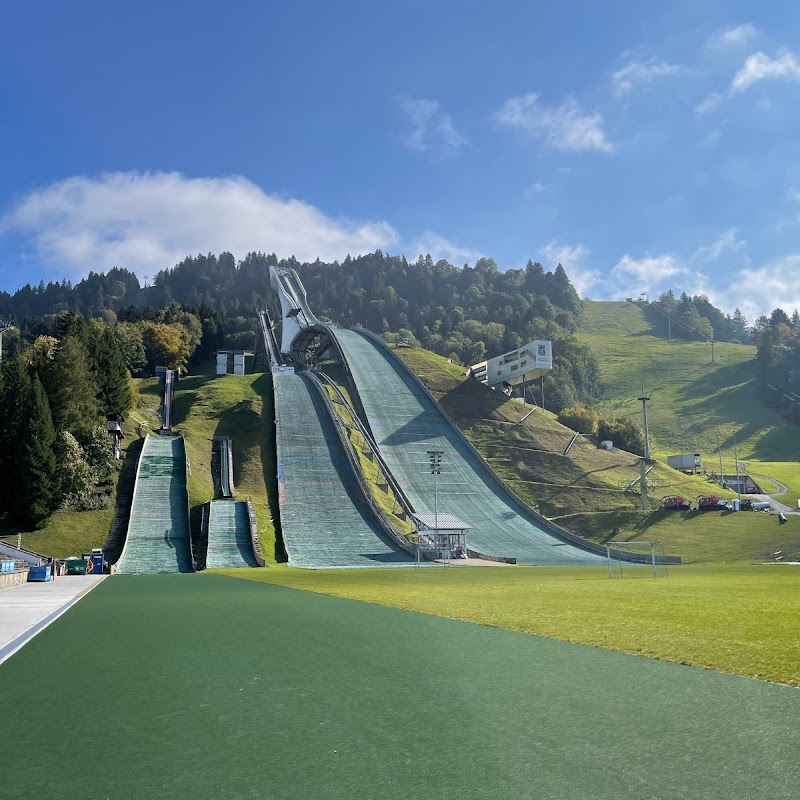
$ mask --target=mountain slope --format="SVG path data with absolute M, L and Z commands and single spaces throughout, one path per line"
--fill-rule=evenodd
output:
M 770 461 L 795 460 L 800 449 L 800 427 L 791 425 L 776 411 L 762 404 L 757 393 L 756 351 L 754 346 L 723 343 L 715 344 L 715 363 L 711 363 L 711 343 L 668 340 L 654 336 L 642 310 L 634 303 L 598 301 L 584 301 L 584 317 L 577 332 L 578 338 L 591 346 L 599 361 L 603 391 L 597 406 L 611 415 L 641 417 L 641 404 L 637 400 L 643 389 L 652 399 L 648 405 L 650 430 L 658 453 L 702 452 L 710 471 L 717 455 L 717 425 L 719 429 L 721 447 L 726 458 L 733 458 L 735 434 L 739 457 Z

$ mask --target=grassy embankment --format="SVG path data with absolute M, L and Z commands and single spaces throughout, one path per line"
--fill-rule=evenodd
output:
M 402 505 L 394 495 L 393 491 L 378 461 L 372 457 L 373 448 L 357 428 L 355 417 L 355 413 L 352 409 L 352 400 L 343 386 L 342 391 L 350 406 L 343 405 L 334 389 L 326 384 L 325 389 L 334 410 L 346 428 L 348 439 L 358 460 L 364 478 L 372 497 L 387 517 L 389 522 L 398 534 L 406 537 L 415 532 L 415 527 L 410 520 L 397 514 L 402 514 Z
M 56 512 L 40 530 L 22 531 L 22 547 L 52 557 L 62 558 L 87 552 L 93 548 L 105 546 L 110 532 L 115 513 L 117 481 L 130 481 L 132 487 L 135 469 L 128 469 L 124 463 L 121 471 L 115 478 L 114 488 L 109 498 L 109 505 L 102 510 L 77 512 L 65 511 Z M 145 423 L 145 429 L 156 430 L 160 424 L 158 411 L 161 400 L 161 383 L 157 378 L 133 380 L 137 390 L 136 406 L 128 416 L 123 426 L 125 437 L 122 441 L 122 450 L 126 451 L 138 442 L 137 425 L 141 422 Z M 17 541 L 17 530 L 8 525 L 4 520 L 0 520 L 0 538 L 16 547 Z
M 229 436 L 232 441 L 234 469 L 234 483 L 237 499 L 251 499 L 254 505 L 263 557 L 272 564 L 284 557 L 276 534 L 277 498 L 272 381 L 270 373 L 257 373 L 242 376 L 205 374 L 192 375 L 181 380 L 176 388 L 173 411 L 173 429 L 184 436 L 190 467 L 188 488 L 193 532 L 199 532 L 202 504 L 215 497 L 211 467 L 212 440 L 216 436 Z
M 587 439 L 579 438 L 567 456 L 561 454 L 574 434 L 556 422 L 553 415 L 537 410 L 520 423 L 531 408 L 472 381 L 465 381 L 462 369 L 425 350 L 399 348 L 396 353 L 419 376 L 474 445 L 508 484 L 531 505 L 535 505 L 567 528 L 602 543 L 612 538 L 628 540 L 663 540 L 667 552 L 681 555 L 686 562 L 745 561 L 769 559 L 775 551 L 783 551 L 787 558 L 800 557 L 800 520 L 792 518 L 781 527 L 776 518 L 765 514 L 718 512 L 696 513 L 641 512 L 639 491 L 623 489 L 638 473 L 638 458 L 623 451 L 602 451 Z M 729 499 L 734 496 L 701 476 L 688 476 L 659 464 L 649 475 L 662 483 L 650 491 L 651 507 L 655 507 L 663 494 L 678 493 L 690 499 L 711 491 Z
M 501 477 L 526 501 L 541 508 L 548 515 L 563 514 L 575 509 L 598 510 L 634 509 L 640 506 L 639 492 L 626 489 L 639 475 L 638 457 L 621 450 L 605 451 L 581 436 L 565 456 L 564 451 L 575 433 L 557 422 L 554 415 L 533 408 L 464 377 L 462 368 L 448 363 L 446 359 L 419 348 L 410 349 L 400 348 L 396 352 L 423 381 L 445 410 Z M 688 476 L 659 464 L 648 476 L 659 481 L 662 488 L 657 493 L 679 492 L 691 497 L 708 490 L 710 484 L 702 477 Z
M 740 459 L 762 461 L 796 461 L 800 452 L 800 427 L 789 424 L 778 411 L 765 406 L 759 398 L 754 346 L 723 343 L 715 344 L 715 363 L 711 364 L 711 347 L 709 343 L 668 340 L 654 336 L 642 310 L 635 303 L 586 301 L 577 336 L 591 346 L 600 364 L 603 393 L 597 406 L 616 415 L 640 415 L 641 405 L 636 399 L 644 388 L 651 397 L 648 422 L 658 452 L 701 452 L 711 471 L 716 463 L 718 425 L 723 454 L 733 459 L 735 433 Z
M 800 686 L 800 641 L 796 634 L 800 611 L 796 566 L 718 566 L 672 568 L 667 579 L 651 579 L 646 570 L 630 568 L 624 580 L 610 580 L 605 569 L 520 567 L 407 570 L 342 570 L 316 571 L 285 568 L 266 570 L 241 569 L 220 571 L 230 576 L 339 596 L 575 642 Z
M 603 395 L 597 406 L 610 413 L 619 415 L 640 414 L 640 405 L 636 399 L 643 388 L 653 397 L 649 405 L 649 423 L 657 457 L 665 459 L 668 453 L 701 452 L 707 472 L 719 472 L 718 441 L 721 446 L 724 472 L 734 474 L 734 435 L 738 446 L 738 456 L 758 482 L 770 475 L 788 486 L 790 491 L 778 499 L 795 507 L 800 491 L 800 427 L 785 420 L 778 410 L 770 408 L 760 401 L 754 346 L 719 343 L 715 345 L 715 363 L 711 364 L 711 346 L 707 343 L 667 340 L 654 336 L 642 310 L 632 303 L 586 301 L 577 336 L 592 347 L 600 363 Z M 765 481 L 765 491 L 771 492 L 775 488 Z

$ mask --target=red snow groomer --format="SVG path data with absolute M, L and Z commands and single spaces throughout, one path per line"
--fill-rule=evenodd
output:
M 669 495 L 661 498 L 661 502 L 663 510 L 685 510 L 691 507 L 684 497 L 676 495 Z
M 727 501 L 721 499 L 717 496 L 711 495 L 701 495 L 697 497 L 698 510 L 718 510 L 722 508 L 727 508 Z

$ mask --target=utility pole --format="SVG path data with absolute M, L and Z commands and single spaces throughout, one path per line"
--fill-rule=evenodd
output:
M 715 341 L 712 337 L 711 344 L 711 364 L 715 363 Z
M 738 451 L 735 432 L 734 431 L 733 435 L 735 454 L 736 475 L 737 483 L 737 493 L 741 508 L 741 484 L 739 476 L 739 472 Z
M 2 363 L 2 336 L 3 332 L 10 330 L 14 327 L 11 323 L 0 320 L 0 363 Z
M 650 451 L 649 434 L 647 412 L 647 403 L 651 398 L 643 394 L 637 399 L 643 403 L 643 415 L 644 437 L 645 450 L 644 455 L 645 460 L 650 461 Z
M 647 470 L 646 459 L 642 458 L 640 461 L 640 483 L 641 505 L 641 511 L 649 511 L 647 481 Z
M 719 426 L 717 426 L 718 451 L 720 471 L 719 475 L 719 479 L 720 485 L 724 485 L 723 469 L 722 460 L 720 439 L 719 430 Z
M 668 316 L 668 339 L 671 339 L 671 318 L 672 317 Z
M 545 405 L 544 384 L 544 375 L 542 375 L 541 378 L 541 385 L 542 407 L 542 411 L 546 410 L 545 409 Z

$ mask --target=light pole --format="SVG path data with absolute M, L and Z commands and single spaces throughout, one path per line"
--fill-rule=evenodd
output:
M 737 485 L 737 493 L 739 500 L 740 506 L 741 508 L 741 484 L 739 476 L 739 472 L 738 451 L 735 432 L 734 431 L 733 435 L 735 454 L 736 473 Z
M 429 459 L 430 472 L 433 476 L 434 494 L 434 527 L 437 546 L 438 546 L 438 495 L 437 478 L 441 473 L 441 460 L 443 455 L 443 451 L 437 450 L 431 450 L 427 452 Z

